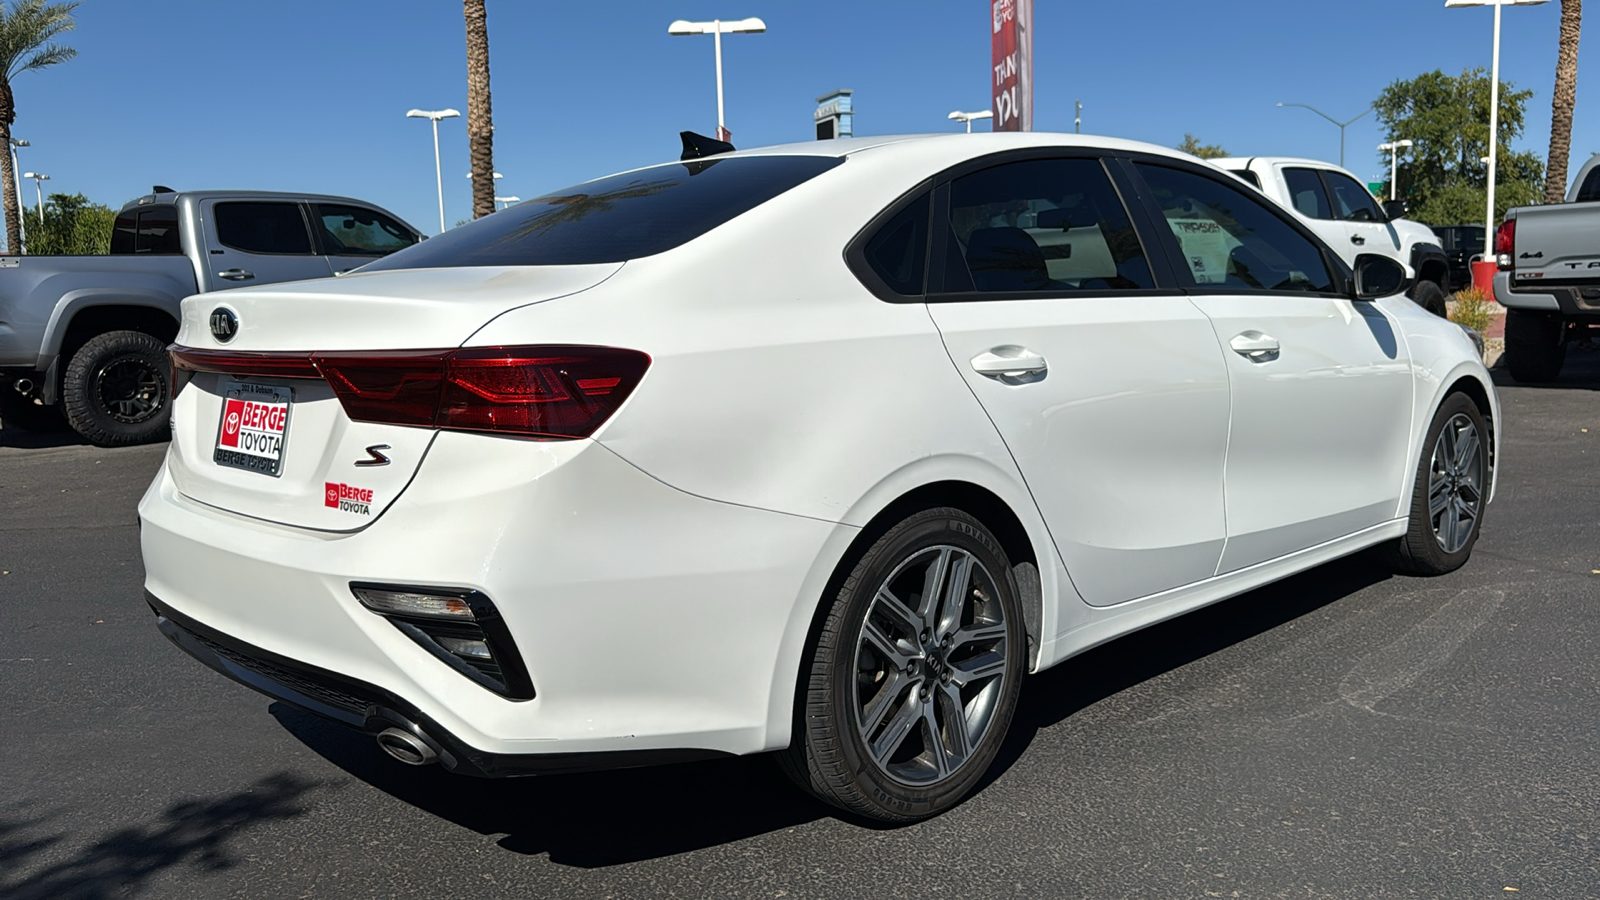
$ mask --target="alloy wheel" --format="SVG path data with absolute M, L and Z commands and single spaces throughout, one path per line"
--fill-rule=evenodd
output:
M 95 378 L 95 393 L 105 413 L 121 423 L 136 423 L 146 421 L 161 410 L 164 398 L 163 377 L 144 358 L 137 356 L 124 356 L 112 360 L 100 369 Z
M 922 549 L 899 564 L 878 589 L 868 608 L 857 639 L 855 693 L 856 726 L 871 759 L 890 777 L 907 785 L 926 786 L 945 780 L 966 764 L 989 732 L 1005 687 L 1008 622 L 993 576 L 981 562 L 965 550 L 947 545 Z
M 1482 443 L 1476 426 L 1467 415 L 1457 413 L 1445 425 L 1434 444 L 1429 475 L 1429 515 L 1435 540 L 1446 553 L 1456 553 L 1467 544 L 1480 516 L 1484 498 L 1485 467 Z

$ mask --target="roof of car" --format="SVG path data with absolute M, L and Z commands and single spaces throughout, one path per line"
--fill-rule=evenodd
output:
M 1267 156 L 1256 156 L 1252 157 L 1232 157 L 1208 160 L 1212 163 L 1225 169 L 1247 169 L 1254 163 L 1301 165 L 1330 169 L 1343 170 L 1338 164 L 1325 161 L 1306 158 Z

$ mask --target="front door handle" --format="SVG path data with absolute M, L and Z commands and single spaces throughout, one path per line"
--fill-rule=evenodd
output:
M 219 277 L 228 280 L 239 281 L 251 279 L 255 277 L 252 272 L 238 268 L 233 268 L 216 273 Z
M 1367 239 L 1363 236 L 1357 235 L 1352 235 L 1351 238 L 1352 243 L 1359 245 L 1364 245 Z
M 974 371 L 984 376 L 1013 378 L 1044 373 L 1047 369 L 1047 362 L 1043 356 L 1025 348 L 1007 345 L 993 348 L 971 359 L 970 363 Z
M 1280 345 L 1277 339 L 1258 331 L 1250 330 L 1235 336 L 1229 343 L 1230 348 L 1253 362 L 1268 362 L 1278 358 L 1280 351 Z

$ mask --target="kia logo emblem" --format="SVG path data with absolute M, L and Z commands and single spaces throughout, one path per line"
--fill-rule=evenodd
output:
M 238 321 L 236 315 L 230 310 L 219 307 L 210 314 L 209 323 L 210 331 L 219 342 L 225 343 L 230 341 L 236 335 L 238 328 Z

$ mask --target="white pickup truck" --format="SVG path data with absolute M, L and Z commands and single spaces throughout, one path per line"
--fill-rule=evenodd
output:
M 1294 212 L 1351 266 L 1359 253 L 1378 253 L 1392 257 L 1403 265 L 1412 283 L 1408 296 L 1417 304 L 1442 317 L 1446 315 L 1445 299 L 1450 289 L 1448 260 L 1435 233 L 1425 225 L 1401 217 L 1399 204 L 1380 206 L 1366 187 L 1349 172 L 1337 166 L 1314 160 L 1278 157 L 1211 159 L 1212 163 L 1255 186 L 1280 205 Z

